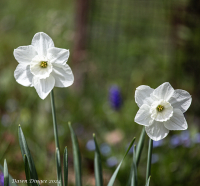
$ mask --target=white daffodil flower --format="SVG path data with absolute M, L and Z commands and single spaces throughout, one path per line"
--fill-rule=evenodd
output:
M 164 138 L 169 134 L 169 130 L 187 130 L 188 126 L 183 113 L 186 112 L 190 105 L 192 100 L 191 95 L 186 91 L 178 89 L 174 90 L 170 83 L 166 82 L 161 85 L 155 89 L 153 89 L 146 85 L 142 85 L 136 88 L 135 95 L 135 101 L 139 107 L 139 111 L 137 113 L 135 117 L 135 122 L 139 124 L 144 125 L 147 135 L 152 139 L 156 141 L 160 140 Z
M 33 86 L 36 90 L 38 94 L 41 99 L 45 99 L 50 92 L 54 87 L 67 87 L 73 84 L 74 80 L 74 77 L 71 69 L 66 63 L 69 57 L 69 50 L 54 47 L 54 43 L 52 39 L 46 34 L 42 32 L 34 34 L 31 45 L 25 46 L 21 46 L 14 50 L 14 57 L 19 63 L 14 73 L 15 78 L 18 83 L 24 86 Z

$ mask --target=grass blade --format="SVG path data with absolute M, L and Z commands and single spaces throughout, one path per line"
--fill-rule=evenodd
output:
M 60 153 L 58 148 L 56 148 L 56 158 L 57 172 L 57 176 L 58 184 L 56 185 L 60 186 L 64 185 L 62 183 L 62 173 L 61 166 L 60 157 Z
M 13 183 L 13 179 L 11 175 L 9 173 L 9 185 L 12 186 L 18 186 L 14 181 Z M 3 173 L 4 171 L 4 169 L 2 165 L 0 165 L 0 169 Z
M 143 127 L 139 140 L 138 145 L 137 143 L 136 154 L 136 164 L 138 167 L 140 159 L 144 144 L 145 136 L 145 127 Z
M 148 180 L 145 186 L 149 186 L 151 175 L 148 179 Z
M 94 161 L 95 177 L 95 185 L 98 186 L 103 186 L 103 182 L 102 169 L 101 156 L 98 145 L 96 139 L 95 134 L 93 134 L 93 136 L 95 144 L 95 154 Z
M 74 132 L 72 126 L 71 128 L 71 123 L 69 123 L 69 127 L 70 129 L 72 142 L 73 150 L 74 167 L 75 172 L 75 176 L 76 186 L 82 186 L 82 182 L 81 177 L 82 174 L 81 169 L 81 159 L 79 147 L 77 138 Z
M 151 163 L 152 155 L 153 141 L 150 137 L 149 139 L 149 143 L 148 152 L 147 162 L 146 177 L 146 183 L 148 183 L 148 180 L 150 176 L 151 172 Z
M 133 158 L 132 173 L 131 186 L 137 186 L 137 172 L 136 157 L 136 148 L 134 145 Z
M 64 154 L 64 186 L 67 186 L 68 184 L 68 158 L 67 147 L 65 147 Z
M 129 151 L 133 144 L 135 140 L 135 139 L 134 137 L 128 148 L 123 158 L 118 166 L 112 176 L 107 186 L 113 186 L 114 183 L 117 175 L 121 166 L 122 163 Z
M 35 168 L 34 162 L 29 149 L 25 138 L 22 130 L 20 124 L 18 130 L 19 142 L 20 146 L 22 155 L 23 157 L 24 163 L 25 161 L 24 155 L 28 156 L 27 157 L 28 163 L 30 170 L 30 175 L 31 179 L 38 180 L 38 176 Z M 37 185 L 36 183 L 33 185 Z
M 31 180 L 30 175 L 30 169 L 28 164 L 28 160 L 26 155 L 25 153 L 24 157 L 25 171 L 27 183 L 28 186 L 32 186 L 31 182 L 30 184 L 30 178 Z
M 4 186 L 9 186 L 9 177 L 7 163 L 5 158 L 4 163 Z

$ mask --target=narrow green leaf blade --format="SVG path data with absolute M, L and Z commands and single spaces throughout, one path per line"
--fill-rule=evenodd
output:
M 5 158 L 4 163 L 4 186 L 9 186 L 9 177 L 7 163 Z
M 112 176 L 107 186 L 113 186 L 114 183 L 117 175 L 121 166 L 122 163 L 129 151 L 133 144 L 135 140 L 135 139 L 134 137 L 128 148 L 123 158 L 118 166 Z
M 30 169 L 28 164 L 28 160 L 26 155 L 25 153 L 24 158 L 25 171 L 27 183 L 28 186 L 32 186 L 31 182 L 30 184 L 30 178 L 31 180 L 30 175 Z
M 146 183 L 147 183 L 149 178 L 151 174 L 151 163 L 152 155 L 153 141 L 150 137 L 149 139 L 149 143 L 148 152 L 147 162 L 146 177 Z
M 20 147 L 24 162 L 25 162 L 24 155 L 28 156 L 27 157 L 30 170 L 30 175 L 31 179 L 38 180 L 38 176 L 36 171 L 34 162 L 29 149 L 25 138 L 22 130 L 20 125 L 19 124 L 18 133 Z M 33 184 L 36 185 L 38 184 Z
M 151 176 L 149 176 L 148 180 L 145 186 L 149 186 L 150 182 L 150 180 Z
M 72 142 L 73 150 L 74 167 L 75 173 L 76 186 L 82 186 L 82 182 L 81 178 L 82 174 L 81 167 L 81 158 L 80 151 L 77 138 L 72 127 L 71 128 L 71 123 L 69 123 L 69 127 L 70 129 Z
M 13 183 L 13 179 L 11 175 L 9 173 L 9 182 L 10 186 L 18 186 L 14 181 Z M 3 173 L 4 171 L 4 169 L 2 165 L 0 165 L 0 169 Z
M 58 183 L 57 184 L 58 186 L 62 186 L 63 185 L 62 180 L 62 173 L 61 166 L 60 157 L 60 153 L 58 148 L 56 148 L 56 158 L 57 172 L 57 177 Z
M 136 148 L 134 145 L 133 157 L 132 172 L 131 186 L 137 186 L 137 172 L 136 157 Z
M 143 127 L 139 140 L 138 145 L 137 143 L 136 154 L 136 163 L 138 167 L 139 163 L 142 152 L 144 144 L 145 136 L 145 127 Z
M 95 144 L 95 153 L 94 162 L 95 178 L 95 185 L 98 186 L 103 186 L 103 182 L 102 169 L 101 156 L 100 152 L 96 139 L 95 134 L 93 134 L 93 136 Z
M 68 184 L 68 156 L 67 147 L 65 147 L 64 154 L 64 163 L 63 161 L 64 165 L 64 186 L 67 186 Z

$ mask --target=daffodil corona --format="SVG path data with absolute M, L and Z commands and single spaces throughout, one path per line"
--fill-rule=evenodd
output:
M 186 91 L 178 89 L 174 90 L 170 84 L 167 82 L 161 85 L 155 89 L 150 88 L 149 86 L 143 85 L 137 87 L 135 94 L 135 100 L 138 106 L 139 106 L 139 110 L 135 117 L 135 121 L 139 124 L 144 125 L 148 136 L 152 139 L 156 141 L 160 140 L 164 138 L 169 134 L 169 130 L 187 130 L 188 126 L 183 113 L 186 112 L 190 105 L 192 100 L 191 95 Z
M 19 63 L 14 73 L 15 78 L 18 83 L 24 86 L 33 86 L 36 90 L 41 99 L 45 99 L 50 92 L 54 87 L 67 87 L 73 84 L 74 80 L 74 77 L 70 67 L 66 63 L 69 57 L 69 50 L 54 47 L 54 43 L 52 39 L 46 34 L 42 32 L 34 34 L 31 45 L 18 47 L 18 48 L 14 50 L 14 57 Z

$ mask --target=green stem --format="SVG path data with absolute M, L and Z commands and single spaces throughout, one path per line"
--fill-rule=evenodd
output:
M 63 186 L 62 172 L 60 158 L 59 140 L 58 139 L 58 132 L 57 128 L 56 115 L 55 109 L 54 96 L 53 89 L 50 94 L 51 99 L 52 115 L 53 120 L 54 134 L 56 146 L 56 157 L 57 173 L 57 178 L 59 182 L 57 185 L 59 186 Z
M 146 184 L 148 180 L 151 173 L 151 164 L 152 154 L 153 140 L 149 138 L 149 143 L 148 154 L 147 163 L 146 178 Z
M 54 135 L 55 139 L 56 147 L 57 148 L 59 149 L 59 145 L 58 134 L 57 126 L 56 117 L 55 109 L 54 96 L 53 89 L 50 94 L 51 100 L 52 113 L 53 123 L 54 131 Z

